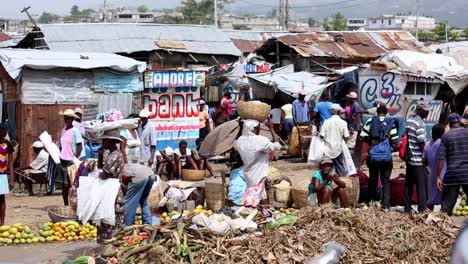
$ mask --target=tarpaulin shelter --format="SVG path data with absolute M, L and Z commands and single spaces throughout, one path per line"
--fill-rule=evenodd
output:
M 303 90 L 306 96 L 306 100 L 317 99 L 328 85 L 327 83 L 328 79 L 322 76 L 318 76 L 307 72 L 294 72 L 294 67 L 292 64 L 273 70 L 268 73 L 254 74 L 247 76 L 252 86 L 254 98 L 273 99 L 276 92 L 280 91 L 281 92 L 292 97 L 297 98 L 300 90 Z

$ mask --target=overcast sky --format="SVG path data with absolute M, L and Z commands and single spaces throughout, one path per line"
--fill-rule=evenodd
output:
M 348 17 L 368 17 L 386 14 L 409 13 L 416 14 L 416 0 L 290 0 L 291 6 L 291 11 L 290 15 L 293 20 L 298 18 L 311 17 L 318 19 L 328 16 L 340 11 Z M 38 15 L 45 11 L 61 15 L 67 15 L 71 7 L 76 4 L 82 9 L 87 8 L 98 9 L 103 6 L 104 0 L 0 0 L 2 4 L 0 8 L 0 17 L 11 18 L 20 18 L 27 19 L 26 15 L 20 13 L 21 9 L 26 6 L 31 6 L 31 15 Z M 457 25 L 463 27 L 468 27 L 468 0 L 420 0 L 423 4 L 423 10 L 422 14 L 432 16 L 441 21 L 447 20 L 453 25 Z M 234 0 L 235 4 L 228 6 L 227 10 L 233 13 L 248 14 L 265 14 L 275 8 L 277 8 L 278 0 Z M 147 5 L 151 9 L 171 8 L 180 4 L 181 0 L 107 0 L 108 8 L 128 6 L 133 7 L 143 4 Z

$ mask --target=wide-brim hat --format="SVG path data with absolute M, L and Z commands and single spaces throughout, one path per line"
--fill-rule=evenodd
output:
M 63 111 L 60 111 L 59 114 L 61 115 L 71 117 L 75 119 L 80 118 L 74 113 L 76 112 L 72 109 L 67 109 Z
M 122 141 L 122 139 L 120 135 L 120 130 L 116 129 L 111 129 L 113 130 L 108 130 L 103 133 L 101 137 L 100 135 L 100 139 L 111 139 L 119 141 Z
M 75 114 L 77 114 L 84 115 L 84 113 L 83 109 L 82 109 L 78 107 L 74 109 Z

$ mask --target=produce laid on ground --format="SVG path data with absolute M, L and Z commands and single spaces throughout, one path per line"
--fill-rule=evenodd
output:
M 185 210 L 181 212 L 177 211 L 173 211 L 169 213 L 165 212 L 161 214 L 160 218 L 160 222 L 162 223 L 177 219 L 181 217 L 186 217 L 196 215 L 203 213 L 209 216 L 213 214 L 212 210 L 204 209 L 203 205 L 198 205 L 193 211 Z
M 468 211 L 467 196 L 468 195 L 464 194 L 460 203 L 458 207 L 453 210 L 453 215 L 458 216 L 468 216 Z
M 396 212 L 384 212 L 374 207 L 362 209 L 339 210 L 328 207 L 320 208 L 286 209 L 269 211 L 265 210 L 259 212 L 253 220 L 260 226 L 258 230 L 231 231 L 225 236 L 217 235 L 204 227 L 194 227 L 191 220 L 192 214 L 166 222 L 161 226 L 152 226 L 138 225 L 125 228 L 119 231 L 115 237 L 105 243 L 102 254 L 97 261 L 104 259 L 110 263 L 264 263 L 302 263 L 322 253 L 322 248 L 327 242 L 334 241 L 343 245 L 346 249 L 342 263 L 448 263 L 452 243 L 459 231 L 450 218 L 441 214 L 417 215 L 412 217 Z
M 97 230 L 95 226 L 88 224 L 83 226 L 75 221 L 69 221 L 65 222 L 59 222 L 55 223 L 49 222 L 39 226 L 36 236 L 31 228 L 31 227 L 18 223 L 11 226 L 5 225 L 0 227 L 0 244 L 10 245 L 11 244 L 26 244 L 59 241 L 65 241 L 89 239 L 94 239 L 97 235 Z

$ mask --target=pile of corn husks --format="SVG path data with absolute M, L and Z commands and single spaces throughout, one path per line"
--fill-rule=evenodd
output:
M 140 227 L 132 229 L 122 230 L 118 237 L 108 244 L 104 250 L 103 257 L 113 258 L 111 263 L 172 263 L 303 263 L 311 257 L 320 255 L 322 247 L 326 242 L 333 240 L 341 243 L 347 247 L 343 263 L 445 263 L 449 261 L 452 243 L 459 231 L 450 218 L 440 214 L 418 215 L 413 217 L 397 212 L 385 212 L 376 209 L 341 211 L 327 207 L 320 208 L 305 208 L 298 211 L 299 220 L 292 226 L 285 226 L 264 232 L 261 236 L 250 234 L 230 234 L 226 236 L 218 236 L 201 227 L 196 231 L 188 228 L 189 222 L 181 222 L 161 227 Z M 128 248 L 128 243 L 121 241 L 123 235 L 137 234 L 142 231 L 148 233 L 148 238 Z M 114 253 L 111 257 L 108 252 Z

